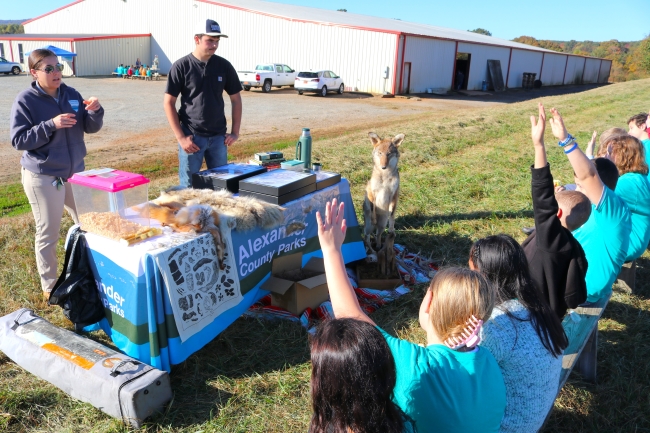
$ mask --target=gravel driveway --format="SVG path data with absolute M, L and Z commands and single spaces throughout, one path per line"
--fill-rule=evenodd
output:
M 420 100 L 401 98 L 383 98 L 366 94 L 348 93 L 324 97 L 308 94 L 300 96 L 292 89 L 288 88 L 274 89 L 266 95 L 258 90 L 243 92 L 243 113 L 240 142 L 272 142 L 299 136 L 302 127 L 311 127 L 313 136 L 334 131 L 374 126 L 419 114 L 444 110 L 466 109 L 482 107 L 493 104 L 513 102 L 522 97 L 527 100 L 531 95 L 489 97 L 424 97 Z M 111 157 L 117 155 L 131 159 L 150 157 L 162 153 L 175 152 L 176 142 L 167 123 L 162 106 L 165 80 L 150 82 L 112 78 L 64 78 L 67 84 L 75 88 L 86 98 L 97 96 L 105 109 L 104 127 L 99 133 L 85 136 L 89 153 L 99 153 L 104 155 L 102 162 L 111 163 Z M 18 76 L 0 75 L 0 132 L 0 183 L 19 180 L 19 165 L 20 153 L 11 147 L 8 121 L 12 104 L 17 94 L 29 86 L 31 80 L 29 76 L 22 74 Z M 226 95 L 226 116 L 230 118 L 229 100 Z M 579 88 L 586 90 L 586 85 Z

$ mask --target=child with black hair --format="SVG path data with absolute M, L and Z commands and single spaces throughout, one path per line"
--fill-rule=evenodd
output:
M 372 433 L 376 432 L 395 433 L 413 433 L 414 429 L 412 424 L 392 400 L 396 379 L 395 361 L 385 340 L 377 328 L 366 322 L 348 318 L 325 321 L 320 325 L 311 341 L 311 359 L 312 363 L 311 390 L 313 413 L 308 433 Z
M 546 119 L 544 107 L 540 102 L 538 106 L 538 119 L 531 115 L 532 139 L 535 150 L 535 160 L 531 170 L 532 195 L 535 224 L 535 231 L 521 244 L 530 265 L 530 273 L 535 286 L 560 320 L 569 308 L 574 308 L 586 301 L 587 291 L 585 280 L 588 265 L 583 248 L 570 232 L 582 226 L 589 218 L 591 211 L 591 204 L 585 195 L 577 191 L 562 191 L 555 194 L 552 175 L 547 160 L 544 138 Z
M 480 345 L 490 350 L 501 368 L 506 388 L 506 408 L 499 432 L 537 432 L 542 425 L 556 398 L 562 365 L 562 354 L 568 343 L 562 324 L 534 286 L 523 249 L 514 239 L 506 235 L 496 235 L 477 240 L 471 248 L 469 263 L 471 269 L 476 269 L 486 277 L 496 292 L 496 304 L 491 316 L 482 329 Z
M 420 306 L 419 321 L 427 336 L 427 347 L 394 337 L 379 328 L 395 360 L 397 375 L 393 401 L 414 421 L 418 432 L 456 432 L 460 433 L 487 432 L 498 432 L 506 405 L 505 388 L 500 368 L 491 353 L 478 345 L 481 324 L 490 317 L 494 304 L 495 294 L 486 280 L 479 272 L 461 268 L 448 268 L 437 272 Z M 331 204 L 327 202 L 324 219 L 317 213 L 318 233 L 323 255 L 330 298 L 335 317 L 357 319 L 376 326 L 361 308 L 346 273 L 341 248 L 346 232 L 343 204 L 334 199 Z
M 576 144 L 575 138 L 568 133 L 560 114 L 554 107 L 551 111 L 553 117 L 550 120 L 553 134 L 559 141 L 573 168 L 575 176 L 576 190 L 585 194 L 592 204 L 592 212 L 586 223 L 580 228 L 573 230 L 572 234 L 582 247 L 589 265 L 586 273 L 587 303 L 591 304 L 610 296 L 613 284 L 627 255 L 631 230 L 631 221 L 630 212 L 625 202 L 614 193 L 618 176 L 618 171 L 612 162 L 604 158 L 598 158 L 592 163 Z

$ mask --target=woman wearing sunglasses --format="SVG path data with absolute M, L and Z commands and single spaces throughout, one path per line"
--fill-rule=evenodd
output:
M 67 181 L 73 174 L 84 170 L 84 158 L 86 154 L 84 133 L 97 133 L 102 128 L 104 111 L 96 97 L 86 100 L 74 89 L 62 83 L 63 65 L 59 64 L 56 54 L 49 50 L 37 49 L 29 55 L 28 62 L 33 81 L 30 86 L 16 97 L 12 107 L 10 119 L 10 134 L 13 147 L 24 152 L 21 159 L 21 180 L 35 219 L 35 245 L 36 261 L 44 294 L 47 298 L 57 279 L 57 262 L 56 249 L 64 207 L 69 212 L 74 221 L 78 222 L 72 190 Z

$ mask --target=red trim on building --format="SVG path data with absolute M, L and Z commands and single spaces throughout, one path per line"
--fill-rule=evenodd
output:
M 563 78 L 563 85 L 565 85 L 566 77 L 566 71 L 567 69 L 569 56 L 567 54 L 566 58 L 565 67 Z
M 405 35 L 402 44 L 402 54 L 401 59 L 402 59 L 401 63 L 400 74 L 399 93 L 402 94 L 404 90 L 403 87 L 403 74 L 405 59 L 405 53 L 406 41 L 407 37 Z
M 75 37 L 68 37 L 64 38 L 56 37 L 37 37 L 28 35 L 15 37 L 12 36 L 12 40 L 31 41 L 37 40 L 48 41 L 68 41 L 72 42 L 94 40 L 114 39 L 136 37 L 149 37 L 152 35 L 151 34 L 137 34 L 115 35 L 100 36 L 82 37 L 77 38 Z M 2 35 L 0 35 L 0 40 L 3 40 Z
M 63 6 L 52 11 L 46 13 L 37 17 L 26 21 L 20 24 L 23 25 L 24 27 L 24 25 L 32 22 L 54 13 L 72 6 L 79 3 L 83 2 L 85 0 L 77 0 L 72 3 Z
M 505 88 L 509 88 L 508 87 L 509 76 L 511 63 L 512 53 L 513 48 L 510 48 L 509 61 L 507 72 L 507 74 L 505 84 Z
M 396 38 L 395 55 L 394 66 L 392 76 L 393 74 L 393 79 L 392 94 L 394 95 L 396 94 L 397 82 L 398 77 L 396 72 L 397 70 L 398 59 L 399 53 L 399 47 L 400 35 L 397 35 Z
M 458 41 L 456 41 L 455 51 L 453 68 L 452 77 L 452 90 L 455 90 L 456 85 L 455 81 L 457 64 L 458 45 Z
M 9 42 L 10 51 L 11 55 L 11 61 L 14 62 L 15 62 L 14 55 L 13 56 L 13 51 L 12 40 L 8 40 Z
M 545 57 L 545 53 L 543 53 L 541 67 L 540 66 L 539 80 L 541 81 L 542 74 L 543 68 Z
M 74 38 L 71 40 L 75 42 L 84 41 L 95 40 L 118 39 L 124 38 L 147 37 L 151 37 L 151 33 L 147 34 L 136 34 L 116 35 L 102 36 L 79 38 Z

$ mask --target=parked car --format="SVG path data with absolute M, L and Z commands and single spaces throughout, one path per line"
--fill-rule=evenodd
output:
M 268 93 L 272 87 L 279 88 L 283 86 L 293 86 L 296 75 L 296 71 L 284 64 L 261 64 L 256 66 L 255 71 L 237 71 L 239 79 L 245 91 L 249 91 L 253 87 L 261 87 L 263 92 Z
M 0 73 L 8 74 L 11 73 L 17 75 L 23 72 L 23 67 L 21 64 L 14 62 L 9 62 L 4 58 L 0 57 Z
M 301 96 L 305 92 L 317 93 L 324 97 L 327 93 L 336 91 L 339 94 L 343 94 L 344 90 L 344 84 L 342 78 L 337 75 L 333 72 L 329 70 L 323 70 L 315 72 L 299 72 L 297 78 L 296 76 L 294 87 Z

